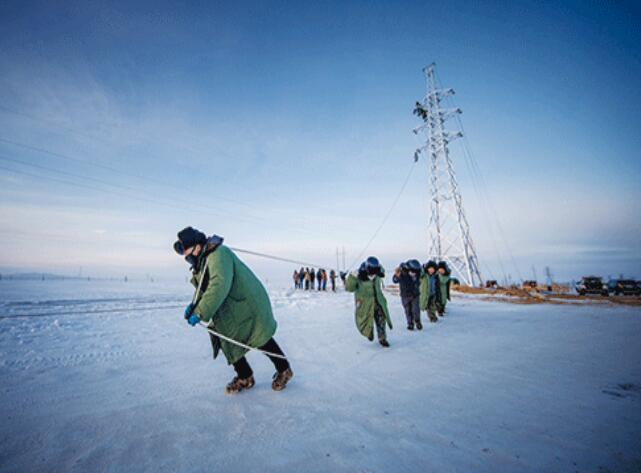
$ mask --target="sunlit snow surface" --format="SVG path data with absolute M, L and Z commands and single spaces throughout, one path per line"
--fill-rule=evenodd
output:
M 419 332 L 407 332 L 398 298 L 388 294 L 395 329 L 388 334 L 392 346 L 387 350 L 361 337 L 354 326 L 351 294 L 309 293 L 269 288 L 279 327 L 276 338 L 291 359 L 295 377 L 284 392 L 271 391 L 272 364 L 261 354 L 249 354 L 257 383 L 252 390 L 231 398 L 222 392 L 234 372 L 222 358 L 212 362 L 207 332 L 198 327 L 190 328 L 182 318 L 182 308 L 192 295 L 188 285 L 91 281 L 4 281 L 0 282 L 0 427 L 0 472 L 114 472 L 287 471 L 302 472 L 503 471 L 560 472 L 639 471 L 641 467 L 641 309 L 629 307 L 518 305 L 455 297 L 444 320 Z

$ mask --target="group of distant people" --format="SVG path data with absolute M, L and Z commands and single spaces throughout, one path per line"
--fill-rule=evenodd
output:
M 331 282 L 331 289 L 334 293 L 336 290 L 336 283 L 337 275 L 334 269 L 330 270 L 329 275 L 325 269 L 319 268 L 316 272 L 314 268 L 304 268 L 302 267 L 298 270 L 294 270 L 293 276 L 294 288 L 296 289 L 309 290 L 326 291 L 328 280 Z

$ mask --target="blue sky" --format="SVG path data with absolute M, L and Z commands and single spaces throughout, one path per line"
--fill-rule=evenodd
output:
M 345 246 L 349 259 L 360 252 L 391 203 L 410 168 L 417 140 L 410 131 L 418 123 L 411 106 L 425 93 L 421 67 L 435 61 L 443 85 L 453 87 L 472 152 L 481 169 L 507 242 L 497 241 L 465 167 L 460 147 L 453 146 L 454 161 L 482 269 L 487 276 L 502 277 L 496 252 L 501 253 L 505 272 L 530 278 L 534 264 L 540 278 L 547 264 L 560 279 L 579 278 L 583 273 L 641 275 L 641 219 L 639 182 L 641 175 L 641 8 L 633 3 L 563 2 L 367 2 L 250 2 L 243 4 L 212 2 L 179 6 L 174 2 L 124 3 L 64 2 L 4 2 L 0 10 L 0 269 L 6 271 L 35 269 L 72 273 L 79 269 L 96 274 L 140 273 L 171 274 L 184 268 L 170 248 L 176 231 L 189 223 L 225 236 L 231 245 L 332 265 L 336 246 Z M 390 266 L 411 256 L 422 258 L 427 249 L 428 179 L 426 163 L 419 163 L 394 213 L 369 250 Z M 249 258 L 261 272 L 288 272 L 291 268 Z

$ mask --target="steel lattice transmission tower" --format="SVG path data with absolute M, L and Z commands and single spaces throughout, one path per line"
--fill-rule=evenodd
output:
M 448 146 L 450 142 L 463 136 L 461 131 L 452 132 L 445 129 L 446 120 L 461 113 L 460 108 L 443 108 L 443 100 L 454 93 L 452 88 L 442 89 L 438 87 L 435 75 L 435 63 L 423 69 L 426 77 L 427 91 L 422 102 L 417 102 L 414 112 L 425 122 L 413 130 L 415 134 L 424 133 L 427 144 L 418 148 L 415 154 L 415 161 L 421 154 L 428 155 L 430 162 L 431 214 L 428 225 L 430 245 L 428 255 L 431 259 L 446 261 L 455 274 L 467 285 L 481 285 L 482 281 L 475 249 L 473 244 Z

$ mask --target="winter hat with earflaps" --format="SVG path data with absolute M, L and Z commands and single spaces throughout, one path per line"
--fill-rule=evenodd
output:
M 409 260 L 405 263 L 406 267 L 409 271 L 420 272 L 421 268 L 421 265 L 419 261 L 415 259 L 410 259 L 412 260 Z
M 174 250 L 180 255 L 184 254 L 185 250 L 194 246 L 198 244 L 205 244 L 207 241 L 207 236 L 203 233 L 189 226 L 180 231 L 177 235 L 178 239 L 174 244 Z
M 431 260 L 424 265 L 424 270 L 427 271 L 430 267 L 436 270 L 437 268 L 437 264 L 435 261 Z
M 381 266 L 379 261 L 376 257 L 372 256 L 371 256 L 366 259 L 365 263 L 367 272 L 372 275 L 374 274 L 378 274 L 380 271 Z

